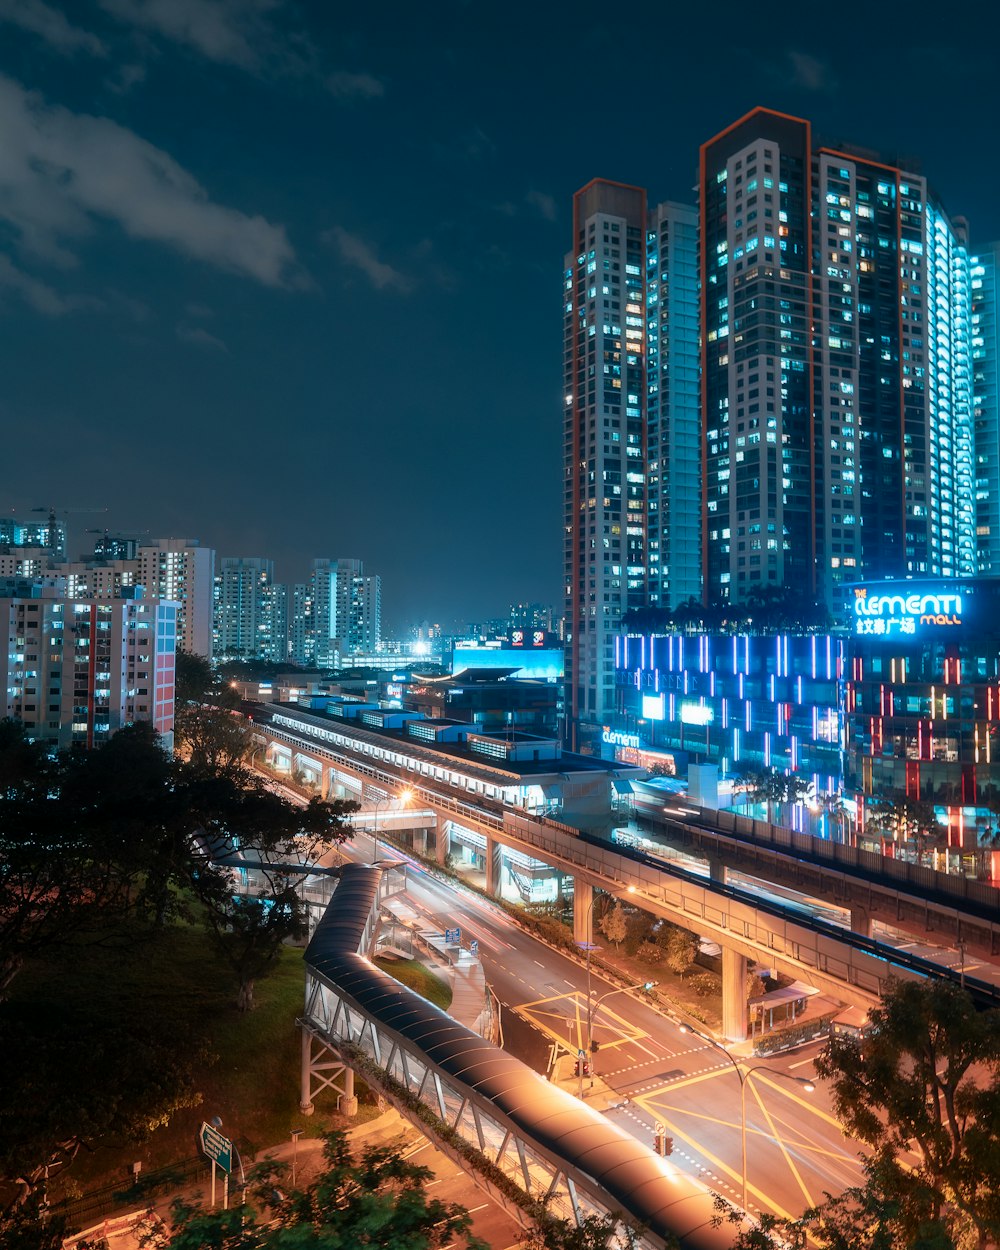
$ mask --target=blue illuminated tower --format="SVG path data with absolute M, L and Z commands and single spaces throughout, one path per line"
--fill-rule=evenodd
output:
M 1000 575 L 1000 380 L 997 375 L 1000 358 L 1000 241 L 982 248 L 971 262 L 972 340 L 976 471 L 975 477 L 977 553 L 978 572 L 988 575 Z

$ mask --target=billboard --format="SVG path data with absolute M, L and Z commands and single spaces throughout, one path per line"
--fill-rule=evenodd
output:
M 944 636 L 957 631 L 973 622 L 977 587 L 976 581 L 955 579 L 947 581 L 893 581 L 869 583 L 847 587 L 847 608 L 852 632 L 857 636 L 877 638 L 892 641 L 930 634 Z

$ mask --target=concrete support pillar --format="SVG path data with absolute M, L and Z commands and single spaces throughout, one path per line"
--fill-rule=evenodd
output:
M 330 766 L 323 764 L 321 768 L 320 795 L 324 801 L 328 801 L 331 797 L 331 792 L 333 784 L 333 771 Z
M 311 1047 L 312 1039 L 310 1033 L 302 1028 L 301 1037 L 301 1069 L 300 1092 L 300 1112 L 306 1116 L 311 1116 L 315 1110 L 311 1095 Z
M 708 858 L 709 876 L 711 881 L 716 882 L 721 884 L 725 884 L 727 879 L 727 872 L 726 865 L 719 856 L 710 854 Z
M 593 942 L 593 887 L 577 877 L 575 881 L 573 903 L 574 941 L 579 944 L 589 944 Z
M 426 829 L 414 829 L 412 832 L 412 844 L 414 852 L 418 855 L 423 857 L 427 857 L 427 842 L 428 838 Z
M 731 1042 L 741 1042 L 747 1039 L 747 996 L 746 992 L 747 958 L 732 948 L 724 945 L 722 949 L 722 1026 L 724 1037 Z
M 436 849 L 436 860 L 440 865 L 444 865 L 450 846 L 450 834 L 447 830 L 444 822 L 439 816 L 435 837 Z
M 495 897 L 499 892 L 500 888 L 502 848 L 496 840 L 488 837 L 486 844 L 485 864 L 486 878 L 486 891 Z
M 358 1100 L 354 1092 L 354 1071 L 349 1067 L 344 1068 L 344 1091 L 338 1098 L 338 1111 L 348 1117 L 352 1117 L 358 1113 Z
M 872 935 L 872 918 L 870 912 L 863 906 L 855 904 L 851 906 L 850 912 L 851 930 L 870 939 Z

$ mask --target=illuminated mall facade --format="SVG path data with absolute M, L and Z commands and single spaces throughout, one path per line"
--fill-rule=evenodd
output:
M 972 850 L 1000 812 L 1000 577 L 868 582 L 848 587 L 839 627 L 827 634 L 621 636 L 615 641 L 619 714 L 603 733 L 606 755 L 642 765 L 653 773 L 686 775 L 689 763 L 716 763 L 722 777 L 769 766 L 806 777 L 820 794 L 841 790 L 846 800 L 855 801 L 862 827 L 866 805 L 874 798 L 906 797 L 935 804 L 952 847 Z

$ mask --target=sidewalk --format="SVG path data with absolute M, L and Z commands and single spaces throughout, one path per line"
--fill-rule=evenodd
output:
M 481 962 L 463 948 L 446 945 L 443 935 L 422 927 L 425 923 L 416 910 L 399 894 L 383 900 L 382 907 L 392 915 L 394 921 L 405 928 L 415 955 L 417 946 L 429 957 L 419 960 L 440 978 L 451 984 L 452 1001 L 447 1013 L 457 1022 L 478 1032 L 486 1001 L 486 981 Z
M 420 1156 L 413 1161 L 428 1167 L 435 1175 L 427 1184 L 433 1197 L 467 1206 L 473 1215 L 473 1231 L 490 1245 L 513 1250 L 525 1236 L 514 1222 L 479 1191 L 470 1194 L 468 1178 L 450 1159 L 436 1151 L 424 1137 L 391 1108 L 372 1121 L 347 1129 L 352 1148 L 356 1153 L 369 1144 L 392 1145 L 401 1157 Z M 296 1189 L 311 1184 L 321 1172 L 323 1141 L 318 1138 L 301 1138 L 296 1146 L 290 1141 L 281 1142 L 258 1155 L 257 1164 L 273 1160 L 287 1165 L 289 1169 L 279 1186 L 286 1191 L 292 1186 L 291 1168 L 294 1160 Z M 138 1229 L 133 1226 L 136 1218 L 146 1217 L 146 1210 L 112 1218 L 76 1235 L 63 1244 L 70 1247 L 87 1236 L 98 1239 L 104 1235 L 111 1250 L 141 1250 L 141 1240 L 152 1225 L 148 1222 Z M 160 1220 L 169 1220 L 171 1204 L 179 1198 L 208 1204 L 210 1185 L 207 1176 L 203 1184 L 192 1184 L 156 1200 L 150 1208 Z M 239 1190 L 230 1193 L 230 1207 L 235 1206 Z M 222 1206 L 220 1186 L 217 1205 Z

